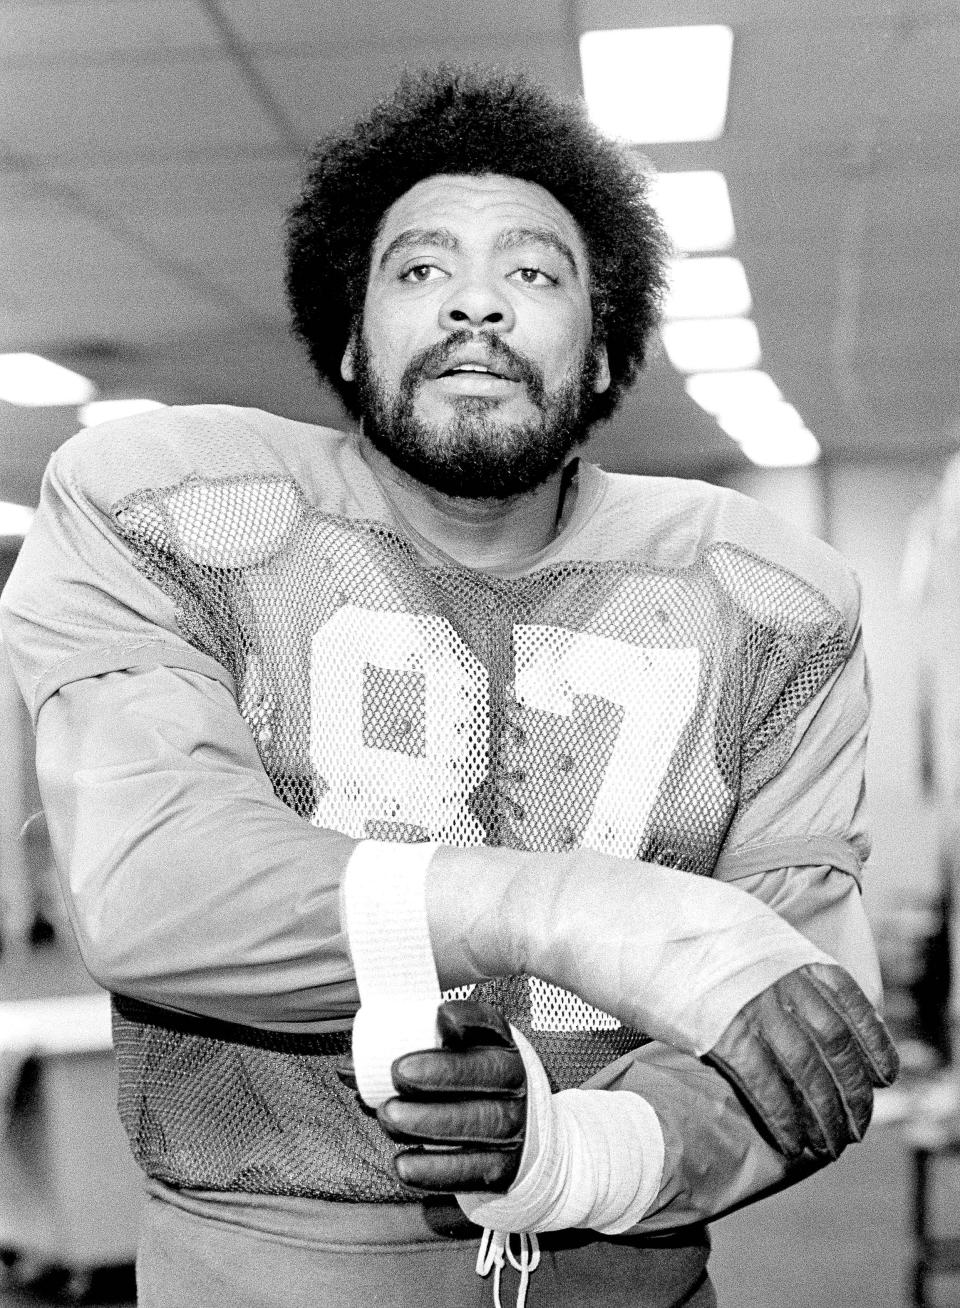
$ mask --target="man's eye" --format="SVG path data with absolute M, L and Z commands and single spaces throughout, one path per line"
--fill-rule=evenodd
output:
M 423 283 L 444 275 L 441 269 L 431 264 L 419 264 L 406 269 L 400 276 L 400 280 L 409 283 Z
M 510 275 L 526 285 L 556 285 L 556 278 L 552 277 L 541 269 L 534 267 L 521 267 Z

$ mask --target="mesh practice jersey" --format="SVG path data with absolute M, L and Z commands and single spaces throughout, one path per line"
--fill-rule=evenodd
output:
M 173 409 L 81 433 L 53 458 L 38 519 L 4 597 L 5 625 L 22 685 L 36 715 L 48 698 L 76 681 L 152 666 L 225 686 L 234 698 L 278 808 L 315 831 L 323 926 L 279 925 L 261 849 L 247 854 L 259 870 L 246 876 L 223 797 L 223 866 L 213 871 L 199 850 L 194 889 L 188 868 L 157 869 L 151 904 L 166 918 L 200 916 L 208 940 L 168 996 L 170 1013 L 142 1001 L 135 960 L 114 1006 L 123 1115 L 137 1157 L 148 1173 L 175 1186 L 381 1201 L 409 1199 L 389 1165 L 394 1148 L 334 1075 L 355 997 L 334 891 L 356 838 L 549 851 L 585 848 L 735 880 L 774 867 L 828 865 L 857 876 L 867 848 L 860 817 L 866 703 L 857 645 L 858 589 L 837 555 L 733 493 L 692 482 L 612 476 L 581 463 L 573 511 L 556 541 L 522 566 L 480 573 L 434 554 L 395 518 L 353 438 L 247 409 Z M 583 1083 L 642 1044 L 644 1036 L 538 978 L 523 976 L 483 982 L 475 990 L 533 1040 L 555 1088 Z M 232 1021 L 236 1008 L 193 997 L 224 966 L 258 993 L 251 1025 Z M 230 940 L 237 957 L 218 958 L 217 914 L 246 913 L 251 927 Z M 336 983 L 305 991 L 312 953 L 316 973 Z M 124 781 L 113 776 L 103 802 L 116 805 Z M 174 823 L 193 820 L 173 799 L 166 808 Z M 133 859 L 142 832 L 123 833 Z M 81 857 L 79 834 L 60 862 Z

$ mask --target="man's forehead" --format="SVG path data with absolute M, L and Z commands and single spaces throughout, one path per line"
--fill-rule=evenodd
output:
M 536 183 L 499 174 L 433 175 L 420 181 L 397 199 L 384 215 L 374 245 L 375 251 L 379 251 L 405 229 L 468 226 L 480 222 L 492 229 L 518 227 L 553 229 L 585 258 L 585 244 L 578 224 L 569 211 L 547 190 Z

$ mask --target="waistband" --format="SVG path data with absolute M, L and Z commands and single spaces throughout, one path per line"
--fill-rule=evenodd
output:
M 355 1203 L 291 1196 L 280 1196 L 174 1188 L 149 1177 L 145 1185 L 150 1196 L 207 1220 L 237 1226 L 300 1245 L 326 1249 L 388 1248 L 399 1249 L 453 1241 L 481 1241 L 483 1229 L 468 1220 L 454 1200 L 445 1196 L 419 1203 Z M 662 1234 L 603 1236 L 586 1229 L 544 1233 L 538 1237 L 541 1250 L 576 1248 L 597 1243 L 648 1248 L 710 1248 L 707 1227 L 695 1224 Z

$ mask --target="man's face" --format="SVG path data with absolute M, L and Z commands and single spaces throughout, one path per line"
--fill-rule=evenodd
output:
M 349 345 L 341 369 L 344 379 L 357 383 L 366 434 L 378 449 L 417 480 L 453 496 L 504 499 L 534 488 L 565 464 L 570 452 L 587 434 L 583 416 L 591 395 L 610 385 L 605 350 L 593 345 L 588 258 L 578 226 L 567 210 L 539 185 L 498 175 L 433 177 L 416 184 L 387 211 L 372 250 L 361 336 Z

